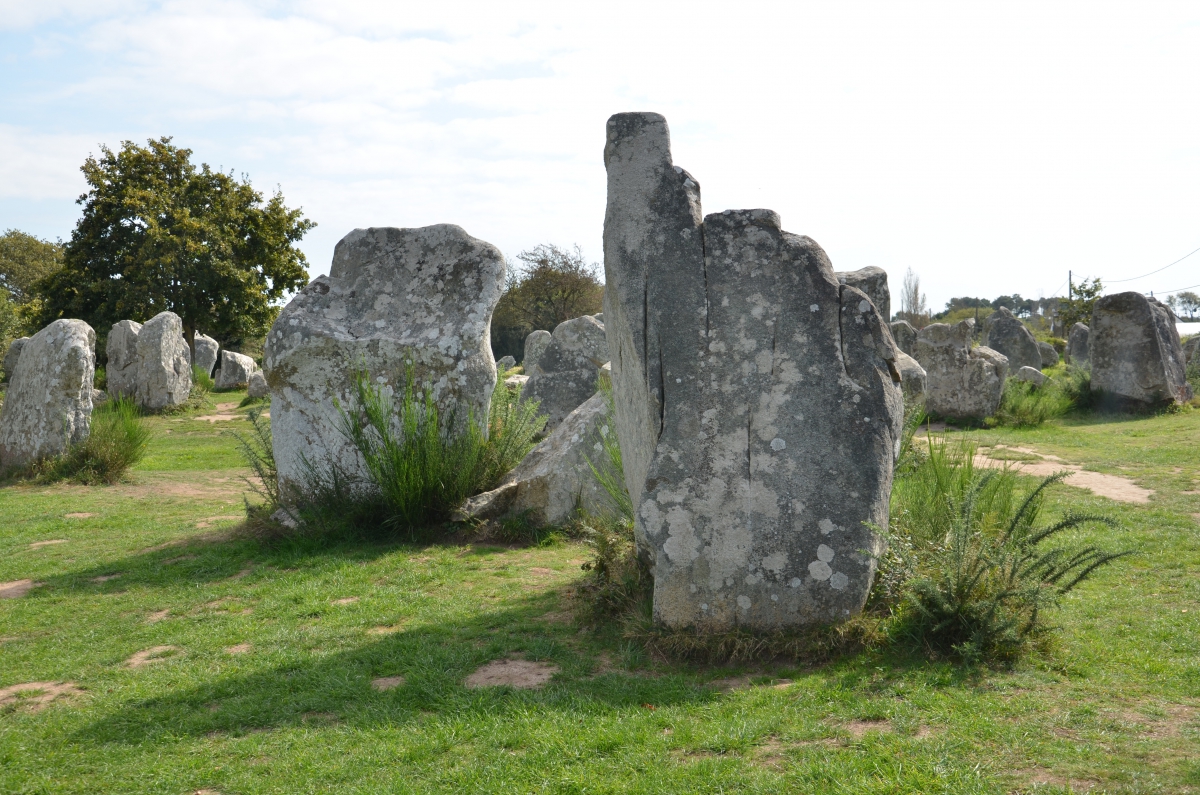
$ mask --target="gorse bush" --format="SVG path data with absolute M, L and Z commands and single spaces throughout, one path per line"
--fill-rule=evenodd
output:
M 86 440 L 70 448 L 63 456 L 49 463 L 41 477 L 46 480 L 72 479 L 85 484 L 111 484 L 120 480 L 144 455 L 152 433 L 133 401 L 123 397 L 101 403 L 92 413 L 89 436 Z

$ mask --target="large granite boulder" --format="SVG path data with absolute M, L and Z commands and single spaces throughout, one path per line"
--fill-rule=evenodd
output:
M 596 392 L 598 369 L 609 360 L 608 347 L 604 325 L 591 316 L 583 316 L 559 324 L 554 330 L 550 342 L 537 358 L 537 364 L 522 392 L 523 399 L 540 401 L 539 411 L 547 416 L 546 429 L 551 431 L 569 414 L 585 402 Z
M 926 326 L 918 333 L 916 358 L 927 372 L 926 405 L 928 412 L 951 419 L 964 420 L 979 420 L 992 416 L 998 410 L 1010 364 L 1005 356 L 986 346 L 971 347 L 973 321 L 966 320 L 954 325 L 936 323 Z
M 220 366 L 217 371 L 214 383 L 214 389 L 237 389 L 248 385 L 252 374 L 258 371 L 258 365 L 250 356 L 222 349 L 220 357 Z
M 218 360 L 219 344 L 215 339 L 196 332 L 194 339 L 195 359 L 195 365 L 211 377 Z
M 606 282 L 604 316 L 612 363 L 615 422 L 634 511 L 638 548 L 653 568 L 653 616 L 667 626 L 717 630 L 744 627 L 766 630 L 841 620 L 862 609 L 883 543 L 870 526 L 886 527 L 894 457 L 898 449 L 903 410 L 894 344 L 884 319 L 863 291 L 840 284 L 825 253 L 813 240 L 782 231 L 779 216 L 770 210 L 743 210 L 703 216 L 696 179 L 672 163 L 666 119 L 654 113 L 626 113 L 609 118 L 605 156 L 609 184 L 604 237 Z
M 1059 356 L 1052 344 L 1042 341 L 1037 342 L 1041 360 L 1041 369 L 1047 369 L 1056 366 L 1059 362 Z
M 10 380 L 15 369 L 20 356 L 21 351 L 29 338 L 24 337 L 13 340 L 6 352 L 0 367 L 3 371 L 3 380 Z
M 911 357 L 915 354 L 916 347 L 917 331 L 907 320 L 899 320 L 890 324 L 890 329 L 897 347 L 902 351 Z
M 539 361 L 542 355 L 552 340 L 551 332 L 544 330 L 536 330 L 527 335 L 524 345 L 522 365 L 526 376 L 532 376 L 538 372 Z
M 183 335 L 182 321 L 174 312 L 164 311 L 143 325 L 138 333 L 136 344 L 137 362 L 135 400 L 143 409 L 157 411 L 185 403 L 189 397 L 193 381 L 190 350 Z
M 1078 367 L 1090 367 L 1089 341 L 1090 333 L 1089 326 L 1081 323 L 1075 323 L 1070 330 L 1066 352 L 1067 362 Z
M 107 362 L 105 367 L 106 379 L 106 390 L 114 397 L 134 397 L 137 390 L 138 366 L 137 343 L 142 324 L 129 320 L 122 320 L 112 326 L 108 336 L 106 346 Z
M 1191 401 L 1193 393 L 1186 380 L 1183 352 L 1171 309 L 1157 300 L 1131 291 L 1102 297 L 1094 305 L 1089 337 L 1091 369 L 1091 387 L 1118 401 L 1147 405 Z
M 905 398 L 910 401 L 923 401 L 927 386 L 927 374 L 924 368 L 914 359 L 903 351 L 897 350 L 895 363 L 896 370 L 900 373 L 902 391 Z
M 357 371 L 366 370 L 374 383 L 396 391 L 404 389 L 411 371 L 417 391 L 429 390 L 443 417 L 452 419 L 458 429 L 471 419 L 485 429 L 497 374 L 491 350 L 489 329 L 492 315 L 504 287 L 505 261 L 497 247 L 472 237 L 459 226 L 445 224 L 413 229 L 389 228 L 354 229 L 336 245 L 330 275 L 317 277 L 282 310 L 267 338 L 264 363 L 272 401 L 272 431 L 276 464 L 284 491 L 306 484 L 304 458 L 326 474 L 334 465 L 350 477 L 365 477 L 357 452 L 340 431 L 335 399 L 344 407 L 353 406 L 353 384 Z
M 255 370 L 249 377 L 247 385 L 247 396 L 250 398 L 263 398 L 269 396 L 269 388 L 265 376 L 261 371 Z
M 1182 343 L 1182 347 L 1184 358 L 1185 366 L 1191 365 L 1193 361 L 1198 361 L 1197 357 L 1200 352 L 1200 333 L 1191 337 Z
M 891 316 L 890 295 L 886 270 L 875 266 L 870 266 L 855 271 L 839 272 L 835 274 L 840 284 L 854 287 L 865 293 L 874 305 L 886 324 L 890 321 Z
M 614 511 L 612 500 L 593 474 L 591 466 L 601 467 L 608 466 L 601 438 L 614 431 L 610 425 L 606 398 L 598 392 L 573 411 L 508 474 L 497 488 L 472 498 L 459 509 L 454 518 L 458 521 L 470 519 L 488 519 L 528 512 L 532 522 L 539 525 L 559 525 L 570 519 L 578 510 L 593 516 Z
M 1042 366 L 1042 355 L 1035 338 L 1026 326 L 1006 307 L 1000 307 L 985 322 L 984 345 L 1004 355 L 1008 360 L 1010 370 L 1014 371 L 1023 366 L 1029 366 L 1040 370 Z
M 72 445 L 87 440 L 92 410 L 92 387 L 95 370 L 95 332 L 82 320 L 62 319 L 52 323 L 27 340 L 9 383 L 0 417 L 0 468 L 24 466 L 44 458 L 60 455 Z

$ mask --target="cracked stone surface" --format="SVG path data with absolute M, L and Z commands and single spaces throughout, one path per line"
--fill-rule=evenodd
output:
M 916 360 L 926 369 L 926 407 L 929 412 L 951 419 L 983 419 L 993 415 L 998 410 L 1009 365 L 1007 357 L 986 346 L 971 347 L 973 320 L 968 319 L 953 325 L 941 323 L 930 324 L 918 332 Z
M 115 397 L 123 396 L 131 398 L 136 394 L 138 361 L 137 356 L 137 339 L 143 324 L 130 320 L 123 320 L 113 325 L 109 333 L 106 345 L 107 362 L 106 367 L 106 392 Z
M 1147 405 L 1175 402 L 1186 403 L 1192 399 L 1193 392 L 1186 380 L 1183 352 L 1173 314 L 1167 306 L 1138 292 L 1130 291 L 1102 297 L 1095 303 L 1091 320 L 1089 339 L 1092 388 L 1100 390 L 1117 399 Z
M 283 309 L 267 338 L 263 366 L 271 395 L 271 414 L 275 456 L 282 486 L 303 485 L 302 455 L 324 472 L 335 463 L 352 475 L 363 475 L 358 455 L 338 430 L 338 413 L 333 401 L 350 406 L 353 374 L 365 368 L 375 382 L 394 392 L 406 384 L 406 371 L 411 368 L 418 390 L 429 389 L 443 416 L 453 415 L 460 428 L 470 417 L 485 427 L 497 373 L 490 347 L 489 325 L 504 286 L 505 262 L 497 247 L 472 237 L 459 226 L 445 224 L 419 228 L 374 228 L 353 230 L 337 244 L 329 275 L 315 279 Z
M 890 296 L 886 270 L 875 266 L 870 266 L 855 271 L 837 272 L 835 274 L 840 284 L 849 286 L 859 289 L 871 300 L 886 324 L 890 319 L 891 315 Z
M 180 317 L 173 312 L 163 311 L 143 325 L 137 336 L 137 375 L 135 399 L 139 406 L 154 411 L 185 403 L 190 395 L 192 384 L 191 354 L 183 334 L 183 326 Z
M 639 549 L 654 571 L 654 618 L 671 627 L 770 629 L 841 620 L 861 609 L 870 587 L 882 541 L 864 523 L 885 527 L 903 409 L 891 332 L 870 299 L 857 288 L 840 284 L 824 251 L 811 239 L 782 231 L 779 216 L 770 210 L 740 210 L 702 216 L 697 180 L 672 163 L 666 120 L 656 113 L 626 113 L 611 117 L 607 129 L 608 200 L 604 238 L 606 281 L 604 316 L 611 357 L 616 424 L 633 504 Z

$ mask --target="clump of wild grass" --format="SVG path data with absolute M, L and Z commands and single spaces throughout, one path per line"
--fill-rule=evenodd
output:
M 1089 408 L 1091 404 L 1090 375 L 1088 371 L 1068 366 L 1065 370 L 1052 374 L 1041 386 L 1014 378 L 1007 378 L 998 411 L 988 424 L 1015 427 L 1034 427 L 1048 420 L 1063 416 L 1073 411 Z
M 93 388 L 102 391 L 106 390 L 107 386 L 106 367 L 100 366 L 95 368 L 93 382 Z
M 207 371 L 198 365 L 192 365 L 193 379 L 193 392 L 198 391 L 204 393 L 212 392 L 215 387 L 215 381 Z
M 42 464 L 37 478 L 46 482 L 70 479 L 88 485 L 117 483 L 143 456 L 153 434 L 133 401 L 125 397 L 119 397 L 100 404 L 92 413 L 89 437 L 85 440 L 71 447 L 64 455 Z

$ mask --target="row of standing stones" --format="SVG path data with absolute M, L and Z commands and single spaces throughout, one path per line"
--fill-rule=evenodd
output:
M 128 319 L 113 325 L 107 340 L 106 393 L 95 389 L 95 331 L 83 320 L 67 319 L 55 321 L 32 337 L 15 340 L 4 357 L 4 368 L 10 379 L 0 417 L 0 469 L 24 466 L 44 458 L 55 457 L 88 437 L 93 407 L 109 397 L 127 397 L 147 411 L 159 411 L 186 403 L 193 384 L 192 358 L 179 316 L 166 310 L 143 325 Z M 217 388 L 234 388 L 249 384 L 260 396 L 266 396 L 266 382 L 252 358 L 230 351 L 220 351 L 216 382 Z M 218 341 L 199 333 L 195 339 L 197 365 L 210 375 L 218 361 Z

